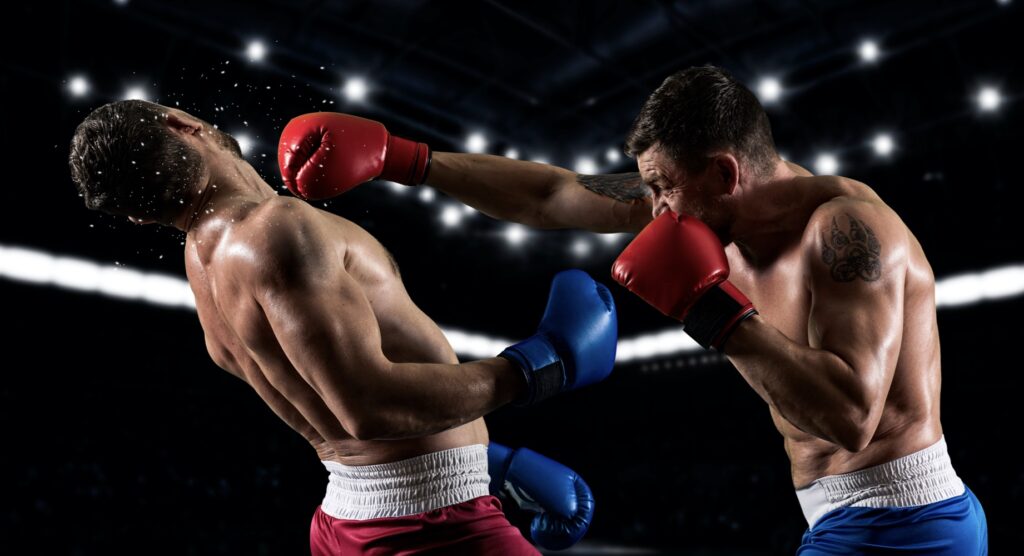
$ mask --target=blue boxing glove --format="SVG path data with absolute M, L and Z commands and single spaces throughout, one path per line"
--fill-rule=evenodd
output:
M 590 488 L 574 471 L 557 462 L 526 448 L 515 450 L 492 441 L 488 448 L 488 463 L 491 480 L 490 489 L 493 495 L 511 497 L 521 509 L 538 513 L 533 517 L 530 527 L 530 534 L 535 544 L 546 549 L 558 550 L 568 548 L 580 540 L 587 531 L 593 518 L 594 500 Z
M 499 356 L 508 359 L 520 367 L 527 382 L 527 392 L 515 402 L 520 405 L 533 404 L 563 391 L 576 389 L 602 380 L 609 375 L 614 364 L 617 341 L 617 319 L 615 305 L 608 288 L 596 282 L 586 273 L 580 270 L 568 270 L 558 273 L 553 281 L 546 309 L 536 334 L 504 350 Z

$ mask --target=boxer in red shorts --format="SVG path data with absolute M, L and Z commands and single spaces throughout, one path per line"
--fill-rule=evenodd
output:
M 156 223 L 185 231 L 185 268 L 212 361 L 251 386 L 279 417 L 307 440 L 330 473 L 327 493 L 311 524 L 311 547 L 314 554 L 537 554 L 536 550 L 506 519 L 492 492 L 510 491 L 533 504 L 532 539 L 542 546 L 560 548 L 578 541 L 589 525 L 594 505 L 587 486 L 572 470 L 535 453 L 489 443 L 482 415 L 509 402 L 527 404 L 601 380 L 612 370 L 616 340 L 615 308 L 607 289 L 580 271 L 566 271 L 555 277 L 548 306 L 537 333 L 493 358 L 461 364 L 440 329 L 409 298 L 392 257 L 372 236 L 351 222 L 290 197 L 280 197 L 244 159 L 234 138 L 184 111 L 142 101 L 119 101 L 96 109 L 77 127 L 69 155 L 72 176 L 88 208 L 126 217 L 138 224 Z M 395 171 L 420 172 L 414 144 L 407 159 L 391 158 Z M 285 176 L 302 184 L 310 172 Z

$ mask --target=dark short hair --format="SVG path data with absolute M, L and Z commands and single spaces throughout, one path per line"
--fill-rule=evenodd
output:
M 768 117 L 761 104 L 753 93 L 724 70 L 708 65 L 680 71 L 666 78 L 644 103 L 627 137 L 625 153 L 633 158 L 657 144 L 670 157 L 681 164 L 685 170 L 698 172 L 706 168 L 711 152 L 725 148 L 731 149 L 748 168 L 761 175 L 772 170 L 777 158 Z
M 112 102 L 96 109 L 78 126 L 72 139 L 69 160 L 72 177 L 88 208 L 116 214 L 148 219 L 167 224 L 189 203 L 188 197 L 200 178 L 203 162 L 200 154 L 173 133 L 166 124 L 167 110 L 158 104 L 137 100 Z

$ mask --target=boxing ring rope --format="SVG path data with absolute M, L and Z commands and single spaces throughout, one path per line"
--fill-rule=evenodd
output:
M 168 307 L 195 310 L 195 300 L 187 281 L 179 277 L 131 269 L 119 264 L 103 264 L 72 257 L 58 256 L 42 251 L 0 244 L 0 277 L 15 281 L 88 293 L 92 293 Z M 959 307 L 1018 296 L 1024 293 L 1024 264 L 1012 264 L 986 270 L 949 276 L 936 281 L 936 305 L 939 309 Z M 700 351 L 700 347 L 678 327 L 618 340 L 616 363 L 625 363 L 683 353 Z M 492 357 L 516 341 L 442 326 L 443 331 L 455 351 L 461 356 L 477 358 Z

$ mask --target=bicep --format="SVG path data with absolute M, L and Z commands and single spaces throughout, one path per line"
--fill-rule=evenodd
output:
M 901 346 L 902 333 L 906 246 L 901 239 L 900 229 L 869 213 L 865 214 L 854 212 L 836 214 L 820 225 L 809 254 L 810 284 L 812 302 L 807 336 L 812 347 L 830 351 L 847 363 L 864 383 L 887 389 L 893 375 Z

